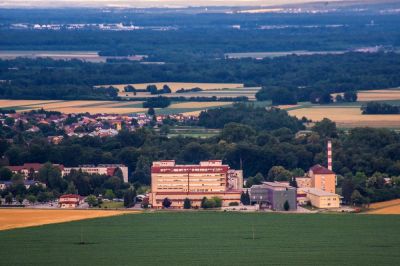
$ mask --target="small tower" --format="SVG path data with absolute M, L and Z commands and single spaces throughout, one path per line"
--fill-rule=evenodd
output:
M 327 147 L 327 168 L 332 171 L 332 144 L 331 140 L 328 140 Z

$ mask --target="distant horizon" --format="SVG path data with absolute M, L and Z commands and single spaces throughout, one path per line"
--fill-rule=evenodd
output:
M 329 1 L 313 0 L 228 0 L 230 1 L 222 0 L 197 0 L 193 1 L 181 0 L 60 0 L 56 1 L 46 0 L 3 0 L 0 4 L 0 8 L 9 7 L 40 8 L 44 7 L 48 8 L 67 7 L 75 8 L 76 7 L 117 7 L 124 8 L 122 7 L 131 8 L 169 8 L 167 7 L 175 8 L 182 7 L 213 6 L 274 6 L 292 4 L 321 3 L 328 2 L 326 3 L 349 2 L 362 2 L 364 1 L 344 0 L 333 0 Z

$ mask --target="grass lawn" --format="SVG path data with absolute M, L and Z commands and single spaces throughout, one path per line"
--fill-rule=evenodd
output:
M 206 212 L 191 212 L 189 213 L 150 213 L 119 216 L 5 231 L 0 231 L 0 253 L 2 261 L 9 265 L 185 265 L 353 265 L 397 265 L 400 260 L 400 216 L 339 214 L 309 214 L 303 215 Z M 80 245 L 81 237 L 86 244 Z
M 117 202 L 111 201 L 109 202 L 104 202 L 101 204 L 101 208 L 104 209 L 104 208 L 109 209 L 122 208 L 124 207 L 123 202 Z

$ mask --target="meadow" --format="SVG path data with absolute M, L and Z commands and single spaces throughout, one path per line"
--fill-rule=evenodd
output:
M 255 213 L 189 212 L 158 213 L 126 215 L 12 230 L 0 231 L 0 254 L 3 261 L 10 265 L 110 265 L 191 265 L 237 265 L 241 264 L 252 265 L 396 265 L 400 259 L 399 216 L 339 214 L 308 214 L 302 215 Z

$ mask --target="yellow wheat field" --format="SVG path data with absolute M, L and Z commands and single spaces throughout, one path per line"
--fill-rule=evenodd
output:
M 55 103 L 60 102 L 62 101 L 50 100 L 52 101 L 46 100 L 0 100 L 0 108 L 16 107 L 23 106 L 28 106 L 42 104 Z
M 202 111 L 205 111 L 203 110 L 198 110 L 200 111 L 195 111 L 185 112 L 182 114 L 189 116 L 199 116 Z
M 400 100 L 400 90 L 375 90 L 371 91 L 362 91 L 358 92 L 358 101 L 374 101 L 393 100 Z
M 368 211 L 368 214 L 400 214 L 400 199 L 397 199 L 393 200 L 383 202 L 375 203 L 374 203 L 370 205 L 370 211 Z
M 356 100 L 362 102 L 375 101 L 381 101 L 396 100 L 400 100 L 400 89 L 388 89 L 386 90 L 376 90 L 358 91 L 357 96 L 358 94 L 358 99 Z M 343 97 L 343 93 L 336 93 L 332 95 L 334 99 L 337 95 L 342 95 Z
M 276 107 L 279 107 L 277 108 L 284 110 L 297 107 L 301 106 L 299 105 L 280 105 Z
M 300 109 L 292 110 L 288 111 L 290 115 L 295 116 L 298 118 L 306 117 L 314 121 L 320 121 L 324 118 L 327 118 L 337 123 L 339 127 L 362 127 L 366 126 L 371 127 L 387 127 L 389 128 L 400 127 L 400 115 L 362 115 L 359 107 L 308 107 Z
M 76 107 L 96 106 L 111 104 L 114 102 L 110 101 L 91 101 L 80 100 L 76 101 L 66 101 L 53 103 L 49 103 L 32 105 L 34 107 L 38 107 L 50 110 L 51 109 L 58 109 Z
M 103 114 L 125 114 L 142 112 L 146 112 L 148 110 L 144 108 L 116 108 L 96 107 L 66 107 L 64 108 L 44 108 L 45 110 L 54 111 L 59 111 L 67 114 L 78 113 Z
M 176 103 L 169 106 L 169 108 L 204 108 L 213 107 L 224 106 L 232 104 L 232 102 L 183 102 L 181 103 Z
M 42 109 L 49 111 L 57 111 L 68 114 L 73 113 L 86 113 L 95 114 L 99 113 L 122 114 L 126 114 L 138 112 L 144 112 L 147 110 L 143 108 L 131 107 L 126 107 L 128 106 L 141 104 L 143 102 L 127 102 L 105 101 L 89 101 L 85 100 L 77 101 L 55 101 L 45 100 L 41 101 L 37 100 L 0 100 L 0 108 L 15 107 L 22 107 L 18 112 L 24 112 L 32 110 Z
M 162 89 L 163 85 L 168 85 L 170 88 L 172 92 L 176 92 L 178 90 L 182 88 L 187 89 L 196 88 L 196 87 L 200 88 L 204 90 L 230 89 L 239 88 L 243 88 L 245 84 L 231 83 L 195 83 L 175 82 L 157 82 L 153 83 L 148 83 L 126 84 L 122 84 L 110 85 L 120 90 L 121 94 L 123 94 L 123 90 L 125 86 L 130 85 L 134 86 L 137 89 L 145 89 L 149 85 L 156 85 L 158 89 Z M 101 85 L 104 86 L 111 86 L 109 85 Z
M 87 219 L 103 217 L 114 216 L 116 215 L 140 213 L 140 211 L 124 211 L 112 210 L 108 211 L 102 210 L 63 210 L 57 209 L 53 210 L 35 209 L 0 209 L 0 230 L 4 230 L 23 227 L 36 226 L 40 225 L 73 221 Z

